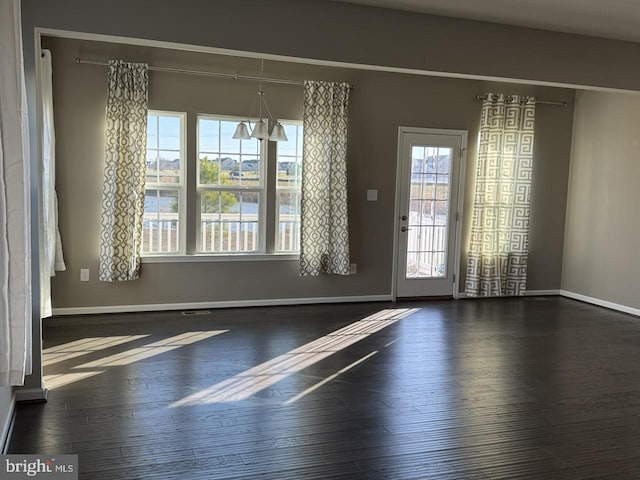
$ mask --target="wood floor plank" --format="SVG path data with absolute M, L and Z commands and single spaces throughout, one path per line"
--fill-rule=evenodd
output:
M 14 453 L 78 453 L 81 480 L 146 479 L 196 479 L 451 480 L 640 478 L 640 324 L 638 318 L 558 297 L 512 299 L 293 306 L 217 310 L 203 316 L 185 317 L 176 312 L 53 318 L 44 324 L 44 348 L 51 362 L 44 369 L 53 383 L 47 405 L 19 405 L 9 450 Z M 386 310 L 415 308 L 413 315 L 383 325 L 371 315 Z M 165 350 L 162 345 L 194 332 L 223 332 Z

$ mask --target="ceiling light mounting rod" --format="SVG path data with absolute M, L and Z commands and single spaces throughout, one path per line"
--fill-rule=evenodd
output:
M 277 120 L 275 120 L 265 99 L 265 93 L 262 86 L 263 82 L 264 64 L 264 59 L 260 58 L 259 86 L 256 98 L 246 121 L 240 121 L 232 138 L 242 140 L 257 139 L 261 141 L 265 139 L 276 142 L 281 141 L 288 141 L 284 128 Z M 251 120 L 256 102 L 259 104 L 259 118 L 250 132 Z M 262 110 L 263 103 L 268 115 L 267 125 L 263 119 Z M 268 123 L 274 124 L 271 134 L 269 132 Z

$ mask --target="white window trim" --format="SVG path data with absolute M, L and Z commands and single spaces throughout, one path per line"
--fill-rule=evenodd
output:
M 253 253 L 249 252 L 245 253 L 241 253 L 237 254 L 193 254 L 166 256 L 146 256 L 141 259 L 142 263 L 206 263 L 229 262 L 242 262 L 247 261 L 251 262 L 272 261 L 299 261 L 299 253 L 292 254 L 280 253 Z
M 179 172 L 180 178 L 180 183 L 176 184 L 166 184 L 158 182 L 145 182 L 145 190 L 174 190 L 178 192 L 178 217 L 179 221 L 178 240 L 179 247 L 177 252 L 144 252 L 140 258 L 157 258 L 161 259 L 182 256 L 186 255 L 186 238 L 187 234 L 186 215 L 187 188 L 186 179 L 186 165 L 187 161 L 186 142 L 186 127 L 187 117 L 186 112 L 181 112 L 158 110 L 148 110 L 148 115 L 167 116 L 180 118 L 180 168 Z
M 204 256 L 225 259 L 240 257 L 239 259 L 248 258 L 258 255 L 272 255 L 266 252 L 266 232 L 268 176 L 268 140 L 259 141 L 260 153 L 260 186 L 248 186 L 227 187 L 218 186 L 204 187 L 200 185 L 199 178 L 200 147 L 199 142 L 200 137 L 199 130 L 201 118 L 215 120 L 232 121 L 237 123 L 248 120 L 242 117 L 204 113 L 197 113 L 196 118 L 196 152 L 195 156 L 196 180 L 196 235 L 196 253 L 192 256 Z M 202 251 L 202 243 L 200 193 L 207 191 L 228 191 L 237 193 L 248 192 L 258 192 L 259 203 L 258 242 L 258 250 L 254 251 L 228 252 L 215 253 L 215 252 Z M 258 119 L 249 119 L 254 123 Z

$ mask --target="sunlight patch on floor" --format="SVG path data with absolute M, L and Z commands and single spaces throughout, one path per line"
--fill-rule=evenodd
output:
M 64 361 L 110 348 L 119 345 L 137 340 L 150 335 L 127 335 L 125 336 L 90 337 L 47 348 L 43 350 L 43 366 L 49 366 Z
M 103 371 L 87 371 L 85 372 L 68 373 L 49 375 L 45 375 L 43 378 L 45 385 L 48 390 L 52 390 L 73 383 L 92 377 L 99 374 L 104 373 Z
M 360 364 L 364 362 L 379 352 L 376 350 L 366 355 L 347 366 L 341 369 L 335 373 L 329 376 L 288 400 L 283 404 L 290 404 L 311 393 L 325 384 L 328 383 L 343 374 Z
M 122 352 L 76 366 L 74 369 L 114 367 L 126 365 L 155 356 L 159 354 L 174 350 L 186 345 L 189 345 L 229 331 L 227 330 L 214 330 L 212 331 L 204 331 L 188 332 L 165 339 L 154 342 Z
M 228 332 L 228 330 L 214 330 L 212 331 L 203 331 L 187 332 L 141 346 L 78 365 L 64 373 L 50 374 L 43 377 L 46 387 L 51 390 L 92 377 L 105 372 L 100 368 L 124 366 L 145 359 Z M 149 336 L 150 335 L 131 335 L 127 336 L 91 337 L 48 348 L 43 353 L 44 365 L 49 366 L 56 363 L 101 351 Z
M 171 408 L 214 403 L 230 402 L 243 400 L 304 369 L 354 344 L 418 311 L 418 308 L 407 309 L 385 309 L 333 332 L 223 381 L 171 404 Z

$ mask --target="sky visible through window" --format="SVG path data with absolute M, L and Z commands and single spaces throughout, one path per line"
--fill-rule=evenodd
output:
M 236 140 L 232 139 L 237 123 L 224 121 L 213 120 L 209 120 L 201 118 L 199 122 L 199 135 L 200 143 L 199 147 L 201 151 L 217 151 L 221 139 L 220 150 L 225 153 L 240 153 L 240 140 Z M 220 124 L 221 136 L 220 140 L 218 129 L 218 124 Z
M 148 137 L 148 148 L 158 148 L 162 150 L 180 150 L 180 118 L 173 116 L 165 116 L 149 115 Z M 159 141 L 158 138 L 158 131 L 159 133 Z M 157 121 L 157 130 L 156 128 Z
M 157 122 L 158 127 L 156 131 L 155 125 L 150 125 L 148 136 L 148 148 L 154 148 L 159 147 L 160 150 L 180 150 L 180 133 L 179 118 L 175 117 L 150 115 L 150 124 Z M 200 150 L 207 151 L 217 151 L 220 140 L 217 121 L 200 120 L 199 125 Z M 220 126 L 222 133 L 221 151 L 227 153 L 240 153 L 240 141 L 231 139 L 236 127 L 236 122 L 221 122 Z M 296 152 L 296 143 L 295 126 L 285 124 L 284 128 L 289 140 L 288 142 L 278 142 L 277 147 L 280 155 L 289 155 L 294 156 Z M 298 152 L 302 152 L 302 135 L 298 139 Z

